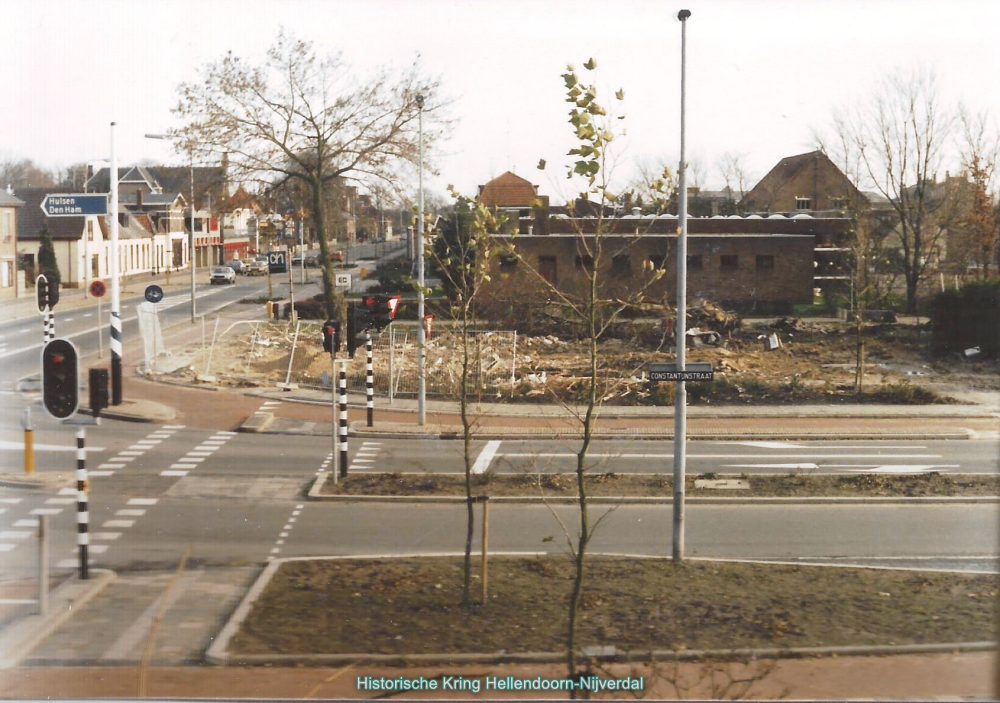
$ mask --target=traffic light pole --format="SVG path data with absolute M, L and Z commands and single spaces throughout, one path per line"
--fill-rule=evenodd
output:
M 118 166 L 115 145 L 115 123 L 111 122 L 111 153 L 109 174 L 111 197 L 110 209 L 111 213 L 111 247 L 110 258 L 111 298 L 110 335 L 112 404 L 118 406 L 122 401 L 122 327 L 120 311 L 120 295 L 118 249 L 119 231 L 118 215 L 119 207 Z
M 331 367 L 330 374 L 331 400 L 331 416 L 332 460 L 332 474 L 333 483 L 337 485 L 339 478 L 339 450 L 337 401 L 336 362 L 336 349 L 331 347 L 330 354 Z
M 89 576 L 88 551 L 89 545 L 89 516 L 87 471 L 86 466 L 85 428 L 82 423 L 77 425 L 76 435 L 77 445 L 77 469 L 76 473 L 77 485 L 77 503 L 78 507 L 77 520 L 78 531 L 77 540 L 79 551 L 79 574 L 81 580 L 87 580 Z

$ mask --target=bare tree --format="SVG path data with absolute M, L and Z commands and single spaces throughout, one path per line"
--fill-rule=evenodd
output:
M 0 157 L 0 188 L 6 188 L 8 185 L 15 189 L 33 187 L 50 187 L 56 184 L 55 175 L 37 165 L 30 159 L 18 159 L 8 154 Z
M 725 185 L 735 203 L 739 202 L 746 194 L 750 178 L 746 163 L 747 156 L 746 152 L 727 151 L 717 160 L 716 165 Z
M 857 151 L 864 174 L 877 191 L 888 200 L 896 220 L 896 237 L 900 252 L 901 272 L 905 281 L 906 311 L 916 312 L 918 285 L 936 262 L 939 242 L 945 231 L 942 220 L 948 208 L 946 203 L 934 196 L 935 175 L 942 162 L 942 148 L 947 143 L 953 120 L 942 106 L 936 90 L 934 73 L 914 68 L 908 72 L 898 71 L 885 79 L 876 91 L 853 114 L 842 119 L 845 140 Z
M 593 232 L 580 232 L 576 242 L 582 269 L 578 286 L 558 285 L 530 266 L 514 247 L 520 264 L 547 288 L 551 299 L 566 318 L 582 328 L 587 347 L 587 371 L 584 377 L 586 399 L 582 413 L 575 413 L 581 427 L 581 442 L 575 454 L 575 472 L 578 514 L 576 533 L 566 537 L 574 562 L 574 578 L 568 601 L 566 648 L 568 676 L 576 676 L 578 660 L 576 638 L 579 610 L 584 586 L 588 548 L 595 532 L 610 512 L 591 523 L 585 474 L 591 466 L 588 456 L 594 436 L 596 414 L 603 397 L 608 369 L 602 368 L 598 344 L 623 310 L 642 299 L 651 284 L 663 277 L 665 259 L 657 269 L 647 260 L 633 274 L 628 289 L 607 284 L 605 274 L 632 244 L 631 237 L 608 237 L 611 228 L 604 205 L 613 203 L 618 197 L 610 190 L 613 141 L 620 136 L 613 128 L 617 121 L 599 101 L 596 83 L 584 84 L 571 64 L 564 75 L 567 100 L 571 105 L 570 120 L 578 146 L 567 153 L 576 160 L 568 167 L 568 178 L 581 180 L 585 189 L 578 195 L 585 199 L 593 195 L 597 200 L 596 217 L 590 221 Z M 666 202 L 667 190 L 651 193 L 657 201 Z M 596 70 L 596 62 L 591 58 L 583 67 L 589 72 Z M 624 99 L 623 90 L 614 94 L 618 102 Z M 664 187 L 663 177 L 653 181 Z M 544 160 L 539 163 L 540 170 L 545 168 Z
M 311 44 L 280 32 L 263 65 L 255 66 L 231 53 L 204 68 L 203 80 L 180 85 L 180 102 L 174 110 L 187 124 L 174 133 L 183 139 L 182 150 L 201 158 L 227 153 L 236 178 L 255 179 L 274 187 L 293 180 L 303 183 L 309 191 L 311 212 L 322 252 L 325 302 L 328 316 L 342 318 L 327 241 L 327 221 L 323 206 L 324 188 L 336 179 L 365 177 L 392 179 L 392 168 L 417 159 L 418 95 L 424 95 L 429 119 L 440 112 L 437 82 L 424 79 L 416 64 L 398 75 L 382 70 L 367 78 L 357 77 L 339 55 L 319 57 Z M 426 139 L 432 142 L 443 122 L 437 119 L 425 132 Z
M 465 545 L 463 579 L 463 606 L 471 606 L 472 545 L 474 533 L 474 497 L 472 491 L 472 471 L 475 461 L 472 444 L 477 421 L 470 410 L 470 398 L 479 389 L 473 389 L 471 383 L 473 370 L 480 360 L 480 347 L 476 340 L 477 324 L 476 308 L 480 292 L 489 281 L 492 264 L 498 249 L 492 234 L 502 229 L 506 216 L 460 195 L 454 191 L 455 203 L 450 215 L 442 219 L 439 233 L 426 230 L 430 245 L 424 248 L 425 255 L 435 264 L 447 294 L 446 311 L 453 322 L 457 324 L 461 342 L 461 362 L 459 384 L 459 404 L 463 433 L 463 452 L 467 514 L 467 529 Z

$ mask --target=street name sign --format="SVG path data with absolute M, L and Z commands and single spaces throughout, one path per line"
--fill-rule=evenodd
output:
M 688 363 L 683 370 L 677 370 L 675 363 L 663 362 L 651 362 L 649 366 L 650 381 L 712 381 L 714 376 L 711 362 L 698 362 Z
M 106 215 L 108 211 L 108 194 L 86 194 L 77 193 L 73 194 L 47 194 L 39 206 L 47 217 L 65 217 L 91 215 Z

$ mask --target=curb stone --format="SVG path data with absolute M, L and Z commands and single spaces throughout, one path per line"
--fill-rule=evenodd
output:
M 317 557 L 294 557 L 273 560 L 266 566 L 206 652 L 206 663 L 226 666 L 279 664 L 315 664 L 334 665 L 364 662 L 390 665 L 483 663 L 488 664 L 519 663 L 545 663 L 565 661 L 566 652 L 506 652 L 412 654 L 392 655 L 364 653 L 342 654 L 261 655 L 230 653 L 228 647 L 255 603 L 279 569 L 287 562 L 329 560 L 355 560 L 401 558 L 455 557 L 462 553 L 453 553 L 366 555 L 352 555 Z M 592 658 L 607 661 L 690 660 L 710 658 L 795 658 L 819 656 L 880 656 L 896 654 L 918 654 L 997 651 L 1000 642 L 972 642 L 911 644 L 907 645 L 859 645 L 782 648 L 695 650 L 639 650 L 618 652 L 612 651 Z M 493 556 L 535 556 L 539 553 L 498 553 Z M 724 559 L 715 560 L 702 559 L 698 561 L 728 561 Z
M 97 595 L 116 578 L 116 572 L 105 569 L 90 569 L 91 578 L 85 582 L 73 577 L 62 583 L 49 594 L 49 614 L 45 616 L 29 614 L 0 631 L 0 670 L 14 667 L 36 647 Z
M 693 497 L 687 496 L 684 504 L 717 505 L 817 505 L 828 504 L 851 505 L 914 504 L 1000 504 L 1000 496 L 950 496 L 888 497 L 836 497 L 830 496 L 804 497 Z M 464 496 L 368 495 L 336 494 L 323 495 L 321 491 L 326 481 L 326 473 L 314 482 L 306 497 L 311 500 L 333 502 L 373 502 L 431 504 L 452 503 L 463 504 L 467 501 Z M 594 504 L 632 505 L 651 504 L 673 504 L 672 496 L 592 496 L 587 501 Z M 490 496 L 490 503 L 523 504 L 576 504 L 577 499 L 569 496 L 548 497 L 530 496 Z

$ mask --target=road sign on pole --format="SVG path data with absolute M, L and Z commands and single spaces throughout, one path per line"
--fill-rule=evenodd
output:
M 351 274 L 347 273 L 335 273 L 335 287 L 339 289 L 350 289 L 351 285 Z
M 698 362 L 688 363 L 682 370 L 678 370 L 676 365 L 670 362 L 662 363 L 653 362 L 649 364 L 650 381 L 711 381 L 715 377 L 711 362 Z
M 268 261 L 269 273 L 283 273 L 287 272 L 287 260 L 285 250 L 268 252 Z
M 98 280 L 92 282 L 89 287 L 89 291 L 91 295 L 97 298 L 100 298 L 104 296 L 106 292 L 106 286 L 102 281 Z
M 108 211 L 108 194 L 86 194 L 77 193 L 73 194 L 47 194 L 40 204 L 40 207 L 47 217 L 75 217 L 87 215 L 106 215 Z

